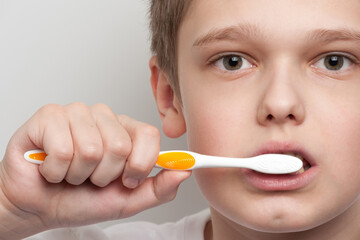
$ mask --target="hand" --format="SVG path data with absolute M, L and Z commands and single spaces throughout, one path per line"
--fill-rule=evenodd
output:
M 179 184 L 190 176 L 191 172 L 179 171 L 161 171 L 157 176 L 146 178 L 155 165 L 160 148 L 160 135 L 158 129 L 150 125 L 135 120 L 127 116 L 117 116 L 105 105 L 100 104 L 89 107 L 80 103 L 74 103 L 64 107 L 57 105 L 48 105 L 42 108 L 16 132 L 10 141 L 4 158 L 0 165 L 0 186 L 8 206 L 9 211 L 18 214 L 31 215 L 37 217 L 36 226 L 39 231 L 52 228 L 82 225 L 127 217 L 171 200 L 175 197 Z M 24 160 L 23 155 L 26 151 L 37 148 L 44 149 L 48 156 L 42 165 L 35 165 Z

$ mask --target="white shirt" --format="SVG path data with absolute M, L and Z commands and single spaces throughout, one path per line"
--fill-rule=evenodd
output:
M 114 239 L 125 240 L 204 240 L 204 231 L 206 224 L 210 219 L 210 213 L 209 208 L 193 215 L 185 217 L 178 221 L 173 223 L 167 223 L 158 225 L 150 222 L 134 222 L 117 224 L 104 229 L 96 225 L 74 228 L 67 228 L 50 230 L 25 239 L 28 240 L 86 240 L 110 240 Z

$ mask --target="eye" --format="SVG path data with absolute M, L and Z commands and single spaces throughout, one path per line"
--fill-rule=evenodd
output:
M 214 65 L 222 70 L 229 71 L 236 71 L 242 69 L 251 68 L 252 66 L 252 64 L 247 60 L 243 57 L 238 55 L 232 54 L 230 55 L 228 55 L 222 56 L 216 60 L 214 61 Z
M 331 71 L 336 71 L 345 70 L 349 68 L 352 65 L 353 61 L 347 57 L 339 54 L 334 54 L 330 55 L 327 55 L 323 57 L 314 64 L 315 67 L 326 70 Z

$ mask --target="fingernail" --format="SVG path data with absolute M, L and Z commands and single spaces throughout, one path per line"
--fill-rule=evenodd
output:
M 140 180 L 134 178 L 128 177 L 124 179 L 123 183 L 126 187 L 131 188 L 136 188 L 139 184 Z

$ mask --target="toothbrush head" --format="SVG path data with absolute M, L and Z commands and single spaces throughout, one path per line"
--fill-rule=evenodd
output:
M 176 151 L 172 152 L 166 152 L 162 154 L 160 154 L 157 161 L 157 165 L 158 165 L 163 168 L 175 170 L 187 170 L 192 168 L 195 164 L 195 158 L 190 154 L 183 152 L 179 152 Z
M 269 174 L 286 174 L 295 172 L 299 170 L 303 167 L 303 163 L 298 157 L 282 154 L 265 154 L 257 157 L 257 162 L 256 166 L 254 170 Z

